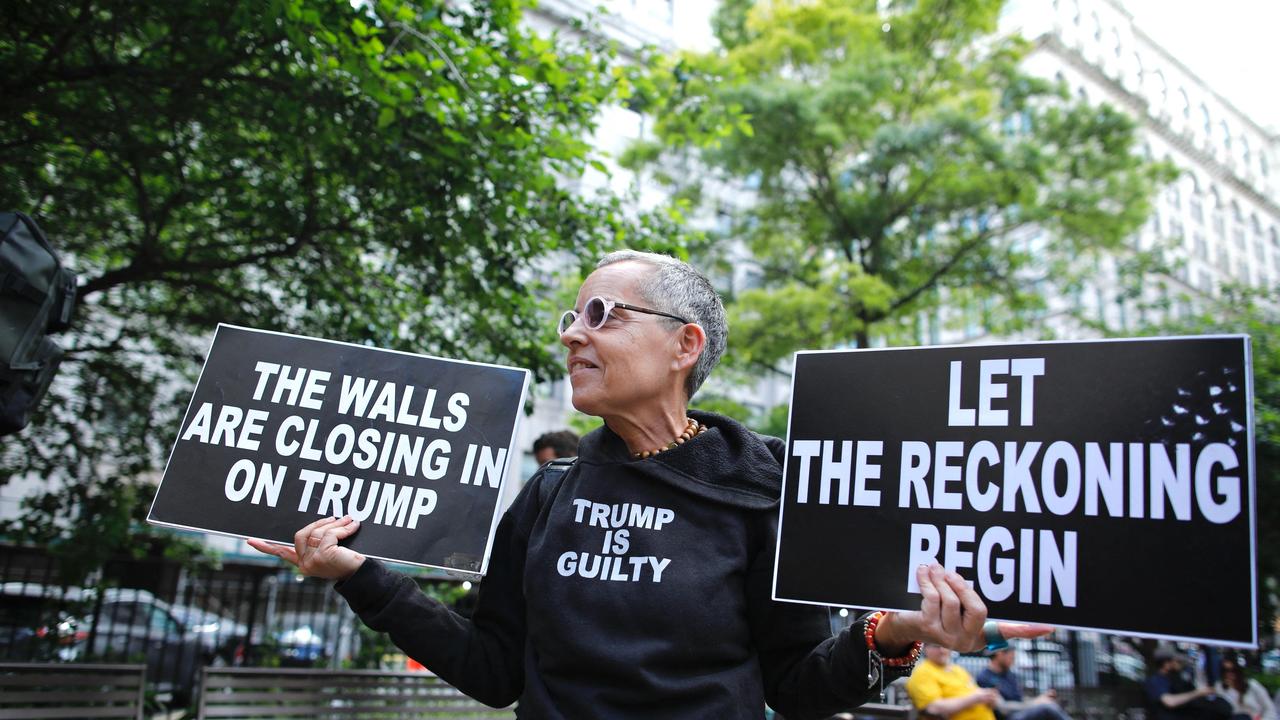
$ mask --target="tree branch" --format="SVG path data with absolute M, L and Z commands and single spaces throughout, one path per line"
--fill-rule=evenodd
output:
M 895 300 L 880 317 L 886 317 L 913 301 L 922 294 L 936 286 L 939 280 L 949 272 L 964 258 L 984 243 L 999 234 L 1010 232 L 1026 223 L 1019 223 L 1013 225 L 1001 227 L 998 232 L 993 231 L 980 233 L 961 245 L 953 255 L 935 269 L 925 281 L 909 292 Z

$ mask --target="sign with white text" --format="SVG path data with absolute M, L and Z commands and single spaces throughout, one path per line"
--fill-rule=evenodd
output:
M 291 543 L 296 530 L 322 517 L 350 515 L 361 522 L 361 530 L 345 544 L 366 555 L 407 563 L 484 574 L 529 377 L 527 370 L 431 357 L 351 344 L 223 325 L 218 328 L 147 520 L 155 524 Z
M 775 599 L 830 605 L 908 610 L 920 607 L 916 567 L 935 561 L 963 575 L 985 601 L 992 618 L 1244 647 L 1257 646 L 1251 349 L 1245 335 L 1129 340 L 883 349 L 796 353 L 774 586 Z

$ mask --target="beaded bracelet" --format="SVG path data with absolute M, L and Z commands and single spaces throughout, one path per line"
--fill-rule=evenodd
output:
M 868 652 L 868 671 L 867 682 L 869 687 L 879 684 L 881 702 L 885 699 L 884 682 L 884 668 L 888 667 L 904 669 L 909 669 L 913 667 L 919 658 L 923 644 L 919 641 L 914 642 L 907 653 L 903 656 L 892 658 L 884 658 L 881 654 L 875 641 L 875 631 L 880 621 L 888 614 L 882 611 L 876 611 L 864 617 L 864 637 Z
M 865 640 L 869 651 L 876 656 L 881 664 L 887 667 L 908 668 L 914 666 L 920 655 L 923 643 L 919 641 L 914 642 L 907 653 L 899 657 L 891 658 L 885 658 L 880 654 L 879 649 L 875 641 L 875 631 L 879 623 L 888 614 L 882 611 L 877 611 L 867 617 L 865 623 Z

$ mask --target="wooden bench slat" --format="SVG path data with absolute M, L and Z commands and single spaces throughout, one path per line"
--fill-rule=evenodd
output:
M 416 685 L 405 683 L 375 683 L 371 682 L 351 683 L 339 678 L 330 678 L 319 675 L 308 677 L 282 677 L 260 676 L 249 677 L 223 676 L 207 673 L 205 677 L 204 684 L 210 687 L 249 688 L 269 688 L 273 687 L 290 688 L 329 688 L 341 686 L 402 687 L 420 687 L 424 688 L 449 687 L 442 682 L 429 682 Z
M 443 682 L 437 675 L 426 671 L 341 670 L 332 670 L 321 668 L 274 668 L 252 667 L 224 667 L 220 668 L 205 668 L 208 674 L 218 676 L 243 676 L 262 675 L 278 677 L 301 676 L 307 677 L 322 673 L 327 677 L 347 679 L 352 678 L 370 678 L 386 680 L 397 679 Z
M 205 701 L 209 704 L 268 702 L 274 703 L 295 702 L 339 702 L 376 701 L 382 703 L 410 703 L 420 706 L 474 705 L 479 702 L 460 693 L 445 696 L 383 692 L 354 692 L 344 689 L 335 689 L 331 692 L 300 692 L 256 690 L 247 692 L 217 692 L 215 688 L 207 693 Z
M 60 691 L 56 693 L 48 691 L 6 691 L 0 699 L 0 705 L 31 702 L 60 703 L 87 702 L 109 703 L 114 702 L 129 702 L 136 703 L 138 698 L 138 691 L 134 690 L 128 690 L 104 692 L 100 691 L 84 691 L 70 692 Z
M 0 720 L 37 720 L 61 718 L 69 718 L 89 720 L 99 718 L 135 718 L 140 716 L 138 708 L 121 706 L 111 707 L 94 707 L 82 706 L 78 707 L 55 708 L 51 707 L 29 708 L 0 708 Z
M 383 707 L 373 708 L 355 705 L 303 705 L 293 706 L 235 705 L 226 705 L 215 707 L 205 707 L 204 717 L 284 717 L 297 717 L 309 715 L 346 715 L 365 714 L 382 716 L 387 715 L 421 717 L 424 712 L 430 712 L 434 715 L 485 715 L 503 717 L 508 720 L 512 715 L 498 715 L 501 711 L 491 707 L 459 707 L 446 710 L 423 710 L 419 707 Z
M 5 687 L 56 686 L 60 687 L 75 686 L 115 686 L 123 688 L 137 688 L 143 684 L 143 676 L 141 672 L 133 675 L 95 674 L 83 676 L 63 673 L 52 674 L 48 673 L 33 672 L 29 673 L 0 674 L 0 688 Z
M 82 674 L 91 672 L 142 673 L 146 666 L 139 664 L 99 663 L 57 663 L 45 662 L 23 663 L 0 662 L 0 672 L 12 670 L 20 671 L 41 670 L 52 672 L 61 672 L 65 674 Z

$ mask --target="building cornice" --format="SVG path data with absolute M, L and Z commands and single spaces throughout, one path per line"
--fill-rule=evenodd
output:
M 1280 131 L 1262 126 L 1247 113 L 1243 112 L 1229 100 L 1210 87 L 1202 78 L 1183 63 L 1169 51 L 1137 25 L 1131 22 L 1131 28 L 1134 36 L 1145 42 L 1152 49 L 1165 61 L 1177 68 L 1197 85 L 1200 91 L 1210 96 L 1226 108 L 1245 124 L 1249 126 L 1269 141 L 1275 141 L 1280 138 Z
M 1083 57 L 1080 52 L 1068 46 L 1058 37 L 1051 33 L 1045 33 L 1035 40 L 1035 45 L 1057 56 L 1073 68 L 1099 85 L 1106 88 L 1147 128 L 1202 167 L 1212 178 L 1247 197 L 1269 214 L 1274 222 L 1280 222 L 1280 205 L 1240 178 L 1217 158 L 1194 143 L 1185 134 L 1174 131 L 1166 122 L 1151 115 L 1150 106 L 1144 98 L 1135 94 Z

